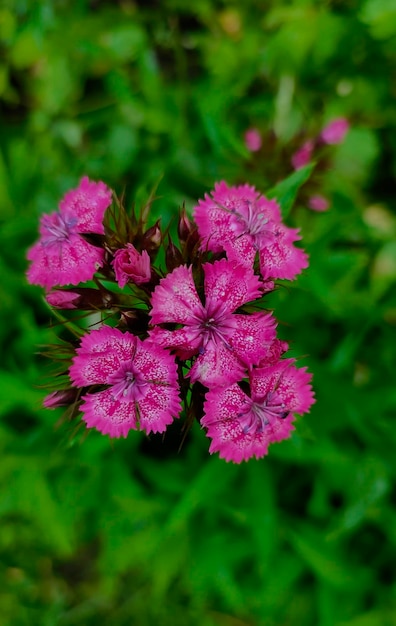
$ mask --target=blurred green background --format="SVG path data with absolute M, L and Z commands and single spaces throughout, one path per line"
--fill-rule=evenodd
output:
M 0 623 L 6 626 L 98 625 L 113 626 L 393 626 L 396 622 L 396 428 L 395 346 L 396 342 L 396 230 L 395 197 L 396 145 L 396 3 L 392 0 L 247 0 L 243 3 L 211 0 L 118 1 L 2 0 L 0 7 L 0 84 L 1 112 L 0 197 L 1 342 L 0 445 Z M 267 458 L 236 466 L 208 456 L 205 434 L 195 425 L 179 453 L 179 431 L 148 439 L 133 431 L 127 440 L 113 442 L 93 431 L 81 440 L 56 412 L 40 409 L 44 391 L 39 387 L 50 368 L 39 355 L 40 346 L 54 341 L 53 319 L 38 288 L 27 285 L 25 252 L 36 238 L 40 214 L 54 210 L 65 190 L 76 186 L 82 174 L 104 181 L 129 200 L 143 200 L 162 174 L 154 213 L 167 221 L 184 200 L 188 209 L 219 180 L 254 183 L 262 193 L 291 172 L 290 157 L 306 136 L 315 136 L 330 118 L 347 116 L 352 127 L 344 143 L 329 149 L 330 168 L 315 172 L 300 194 L 288 223 L 300 226 L 311 265 L 297 281 L 271 295 L 268 302 L 281 322 L 280 333 L 313 373 L 317 402 L 309 415 L 299 420 L 291 440 L 272 446 Z M 331 199 L 330 211 L 318 215 L 305 207 L 311 187 Z M 265 141 L 260 153 L 248 153 L 242 135 L 251 125 L 259 129 Z

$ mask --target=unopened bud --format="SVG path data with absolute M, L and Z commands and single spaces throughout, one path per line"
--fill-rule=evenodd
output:
M 178 233 L 179 239 L 183 245 L 182 246 L 183 256 L 185 260 L 189 259 L 193 257 L 199 240 L 199 236 L 198 231 L 196 226 L 188 217 L 183 206 L 179 219 L 178 226 Z
M 157 251 L 161 243 L 162 239 L 162 235 L 161 230 L 159 224 L 160 220 L 158 220 L 155 225 L 151 227 L 143 234 L 142 239 L 142 249 L 146 250 L 149 254 Z
M 262 146 L 262 138 L 260 132 L 257 128 L 249 128 L 244 135 L 245 144 L 247 148 L 250 152 L 255 152 L 259 151 Z
M 180 241 L 184 242 L 187 241 L 193 230 L 195 228 L 189 219 L 183 206 L 180 215 L 178 225 L 178 234 Z
M 46 299 L 48 303 L 51 306 L 57 309 L 74 309 L 78 308 L 80 298 L 80 294 L 73 291 L 65 290 L 53 290 L 46 295 Z
M 43 405 L 45 408 L 54 409 L 63 406 L 67 406 L 72 404 L 76 401 L 78 396 L 79 390 L 74 388 L 69 389 L 56 391 L 49 394 L 44 398 Z
M 180 251 L 173 243 L 169 237 L 168 245 L 165 254 L 165 258 L 166 266 L 169 272 L 173 271 L 177 267 L 183 264 L 183 259 L 182 255 Z
M 149 282 L 151 275 L 150 258 L 148 252 L 145 250 L 140 254 L 132 244 L 127 243 L 125 247 L 116 251 L 112 264 L 119 287 L 122 288 L 129 282 L 139 285 Z
M 314 143 L 310 140 L 308 140 L 294 153 L 291 160 L 294 169 L 298 170 L 304 167 L 310 162 L 314 148 Z
M 56 289 L 49 292 L 46 296 L 47 301 L 53 308 L 66 310 L 70 309 L 91 310 L 95 310 L 103 308 L 110 308 L 116 303 L 116 295 L 104 289 L 82 288 L 77 287 L 70 291 L 66 289 Z
M 329 200 L 325 197 L 321 195 L 317 194 L 318 195 L 311 196 L 309 199 L 308 204 L 309 208 L 315 211 L 322 212 L 328 210 L 329 206 Z
M 342 143 L 349 129 L 349 123 L 347 119 L 342 117 L 331 120 L 325 127 L 324 127 L 322 131 L 320 136 L 324 143 L 329 144 L 337 144 Z

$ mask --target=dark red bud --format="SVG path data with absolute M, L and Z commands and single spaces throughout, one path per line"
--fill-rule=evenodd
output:
M 166 266 L 169 272 L 170 272 L 177 267 L 183 264 L 183 257 L 180 251 L 173 243 L 170 238 L 169 239 L 165 254 L 165 258 Z
M 43 402 L 43 406 L 46 408 L 53 409 L 63 406 L 67 406 L 72 404 L 77 401 L 79 390 L 76 388 L 72 388 L 70 389 L 54 391 L 46 396 Z
M 195 228 L 188 217 L 184 208 L 184 206 L 180 214 L 178 225 L 178 234 L 180 241 L 184 242 L 187 241 L 193 230 Z
M 156 252 L 160 246 L 162 241 L 162 235 L 161 230 L 159 225 L 160 221 L 159 219 L 155 225 L 151 227 L 143 234 L 141 248 L 145 250 L 150 254 L 152 252 Z

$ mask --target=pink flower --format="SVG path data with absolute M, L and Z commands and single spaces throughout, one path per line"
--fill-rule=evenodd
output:
M 246 148 L 251 152 L 259 151 L 262 146 L 262 138 L 260 132 L 257 128 L 251 128 L 246 131 L 244 136 Z
M 59 211 L 51 214 L 42 216 L 40 228 L 40 239 L 29 251 L 27 257 L 32 263 L 26 274 L 30 283 L 41 285 L 47 289 L 68 284 L 76 284 L 91 279 L 96 271 L 103 263 L 104 251 L 88 243 L 82 235 L 87 233 L 104 234 L 103 218 L 106 210 L 111 203 L 111 190 L 102 182 L 92 182 L 85 176 L 77 188 L 69 191 L 60 202 Z
M 310 383 L 311 375 L 306 372 L 306 368 L 298 369 L 294 366 L 294 359 L 288 359 L 272 364 L 266 364 L 252 370 L 250 374 L 250 395 L 244 392 L 237 383 L 223 388 L 212 389 L 207 393 L 204 408 L 205 414 L 200 423 L 207 429 L 207 436 L 211 438 L 210 453 L 219 452 L 221 458 L 238 463 L 254 456 L 258 459 L 267 453 L 269 444 L 288 438 L 293 428 L 294 413 L 302 414 L 307 412 L 313 403 L 314 399 Z
M 126 247 L 116 251 L 112 264 L 119 287 L 123 288 L 129 281 L 138 285 L 149 282 L 151 275 L 150 258 L 146 250 L 143 250 L 141 255 L 131 243 L 127 243 Z
M 150 332 L 150 336 L 159 344 L 175 351 L 176 355 L 183 359 L 189 359 L 196 355 L 194 363 L 189 373 L 192 382 L 199 381 L 208 387 L 228 384 L 242 378 L 248 366 L 256 364 L 265 357 L 275 335 L 275 322 L 271 314 L 259 312 L 247 315 L 234 313 L 239 307 L 261 296 L 260 282 L 251 269 L 223 259 L 212 264 L 203 264 L 205 305 L 200 301 L 194 282 L 191 267 L 180 266 L 162 280 L 155 290 L 152 297 L 152 324 L 181 324 L 180 328 L 170 330 L 157 327 Z
M 304 251 L 294 246 L 294 242 L 300 239 L 297 229 L 288 228 L 282 223 L 280 209 L 275 200 L 270 200 L 258 193 L 255 188 L 246 184 L 236 187 L 229 187 L 224 181 L 216 184 L 212 196 L 206 195 L 194 209 L 194 215 L 202 241 L 201 247 L 215 252 L 226 251 L 228 258 L 251 268 L 258 251 L 261 274 L 264 280 L 277 279 L 294 279 L 296 275 L 308 266 L 307 256 Z
M 309 200 L 308 204 L 309 208 L 315 211 L 322 212 L 328 210 L 329 206 L 329 202 L 328 199 L 321 195 L 314 195 L 309 198 Z
M 314 145 L 312 141 L 308 141 L 303 144 L 301 148 L 293 154 L 291 161 L 294 168 L 296 170 L 300 169 L 305 166 L 310 162 L 312 155 Z
M 130 429 L 141 429 L 147 432 L 163 432 L 178 414 L 181 408 L 177 383 L 177 373 L 175 361 L 169 353 L 148 340 L 142 341 L 134 335 L 103 325 L 99 330 L 95 330 L 83 337 L 70 368 L 70 377 L 74 385 L 81 387 L 96 385 L 107 385 L 105 390 L 93 391 L 82 397 L 83 403 L 81 407 L 83 418 L 88 427 L 93 427 L 102 433 L 115 437 L 126 436 Z
M 320 136 L 324 143 L 329 144 L 337 144 L 342 143 L 349 129 L 349 123 L 347 119 L 343 117 L 341 117 L 333 120 L 326 125 L 323 129 Z

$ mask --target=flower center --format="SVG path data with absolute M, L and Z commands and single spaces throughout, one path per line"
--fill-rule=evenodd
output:
M 112 386 L 112 393 L 115 399 L 126 402 L 137 401 L 141 399 L 145 396 L 146 392 L 147 383 L 142 376 L 133 366 L 132 362 L 127 362 L 122 364 L 118 370 L 110 377 L 109 382 Z
M 202 318 L 199 322 L 198 326 L 202 339 L 201 349 L 205 349 L 209 342 L 222 342 L 227 348 L 231 349 L 228 339 L 232 334 L 235 324 L 232 316 L 227 312 L 223 311 L 221 307 L 214 311 L 212 309 L 213 307 L 209 305 L 208 310 L 203 312 Z
M 266 241 L 272 241 L 276 235 L 273 230 L 273 225 L 263 212 L 258 209 L 255 203 L 248 200 L 240 201 L 238 208 L 234 207 L 229 211 L 236 217 L 231 223 L 231 228 L 237 239 L 247 234 L 251 236 L 253 241 L 254 246 L 258 249 L 264 245 Z
M 50 246 L 68 240 L 73 231 L 73 229 L 77 222 L 77 218 L 71 218 L 67 219 L 59 213 L 43 216 L 42 224 L 46 232 L 43 238 L 43 244 L 46 246 Z
M 246 200 L 240 204 L 239 208 L 234 213 L 238 223 L 235 225 L 238 236 L 248 233 L 255 238 L 260 235 L 270 235 L 271 231 L 266 226 L 269 220 L 264 213 L 259 211 L 254 203 L 248 200 Z
M 276 397 L 276 392 L 269 392 L 263 401 L 256 401 L 250 400 L 247 405 L 245 410 L 239 415 L 243 426 L 243 430 L 244 434 L 250 434 L 255 435 L 263 432 L 266 426 L 276 419 L 283 419 L 287 418 L 290 412 L 287 409 L 284 402 L 279 401 Z

